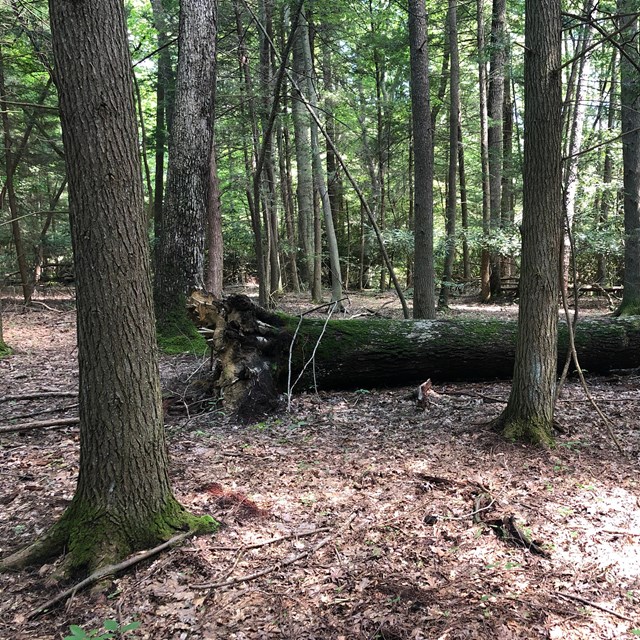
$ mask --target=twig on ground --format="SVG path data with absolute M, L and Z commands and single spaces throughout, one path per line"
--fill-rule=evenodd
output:
M 53 308 L 43 302 L 36 300 L 30 300 L 30 304 L 36 304 L 40 305 L 53 312 L 59 313 L 63 313 L 66 311 Z
M 71 405 L 67 405 L 60 407 L 53 407 L 40 410 L 28 413 L 15 415 L 11 416 L 10 420 L 15 420 L 29 418 L 40 415 L 48 413 L 53 413 L 64 412 L 68 411 L 72 409 L 77 409 L 79 405 L 75 403 Z
M 286 560 L 270 566 L 257 572 L 229 580 L 225 580 L 211 583 L 197 584 L 192 584 L 190 588 L 202 590 L 225 587 L 251 581 L 274 572 L 280 569 L 291 565 L 311 555 L 326 545 L 333 539 L 333 534 L 326 537 L 309 549 Z M 357 515 L 355 512 L 351 514 L 342 527 L 344 529 L 349 527 Z M 308 533 L 308 536 L 325 530 L 325 528 L 320 528 Z
M 70 418 L 66 418 L 44 421 L 31 422 L 20 425 L 16 425 L 0 426 L 0 433 L 6 433 L 26 431 L 42 428 L 57 428 L 79 424 L 80 420 L 78 417 L 72 417 Z
M 288 540 L 311 536 L 318 533 L 327 532 L 331 530 L 329 527 L 324 527 L 302 532 L 295 532 L 288 535 L 270 539 L 260 542 L 240 547 L 213 547 L 212 550 L 219 551 L 241 551 L 254 549 Z
M 586 599 L 580 596 L 557 591 L 553 594 L 567 599 L 577 601 L 588 606 L 592 607 L 631 623 L 635 624 L 636 620 L 625 615 Z
M 78 397 L 78 391 L 45 391 L 45 392 L 26 394 L 12 395 L 8 395 L 0 397 L 0 403 L 12 401 L 21 401 L 36 400 L 44 398 L 61 397 Z
M 255 573 L 228 580 L 213 583 L 197 584 L 192 584 L 191 588 L 202 590 L 207 589 L 220 588 L 250 581 L 291 565 L 308 556 L 314 553 L 331 541 L 333 536 L 328 536 L 322 540 L 311 548 L 287 560 L 271 566 Z
M 27 619 L 31 619 L 69 597 L 109 576 L 119 573 L 142 561 L 152 557 L 169 548 L 182 542 L 196 533 L 193 531 L 189 531 L 175 536 L 169 540 L 153 548 L 139 553 L 115 565 L 109 565 L 98 570 L 80 582 L 62 592 L 42 605 L 33 610 L 27 615 Z

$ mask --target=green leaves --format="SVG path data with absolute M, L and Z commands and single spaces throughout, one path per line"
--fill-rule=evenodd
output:
M 68 636 L 65 636 L 64 640 L 113 640 L 111 639 L 122 637 L 129 632 L 139 628 L 141 623 L 135 621 L 122 625 L 116 620 L 112 619 L 108 619 L 103 622 L 103 627 L 106 631 L 105 633 L 100 629 L 86 631 L 81 627 L 77 625 L 70 625 L 69 629 L 72 634 Z

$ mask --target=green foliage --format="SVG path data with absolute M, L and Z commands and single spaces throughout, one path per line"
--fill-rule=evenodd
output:
M 4 341 L 0 340 L 0 359 L 9 355 L 11 355 L 12 351 L 12 350 Z
M 124 637 L 124 635 L 139 628 L 141 623 L 135 621 L 127 624 L 122 624 L 115 620 L 111 619 L 106 619 L 103 624 L 104 631 L 101 629 L 85 630 L 81 627 L 77 625 L 70 625 L 69 629 L 72 635 L 65 636 L 64 640 L 110 640 Z

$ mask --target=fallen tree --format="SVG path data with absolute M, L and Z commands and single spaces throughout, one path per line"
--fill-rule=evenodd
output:
M 190 298 L 190 309 L 195 322 L 203 330 L 217 360 L 215 392 L 225 406 L 236 411 L 241 419 L 249 420 L 276 407 L 279 394 L 290 391 L 294 382 L 299 379 L 296 388 L 365 388 L 408 384 L 430 378 L 435 382 L 504 379 L 512 376 L 517 323 L 513 321 L 480 319 L 417 320 L 413 321 L 376 319 L 338 320 L 308 319 L 272 313 L 254 305 L 249 298 L 238 294 L 220 302 L 198 292 Z M 584 319 L 577 325 L 575 341 L 582 368 L 590 373 L 605 373 L 614 370 L 640 367 L 640 317 Z M 564 363 L 568 342 L 566 325 L 561 324 L 559 339 L 559 367 Z

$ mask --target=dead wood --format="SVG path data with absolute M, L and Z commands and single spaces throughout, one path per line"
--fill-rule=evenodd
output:
M 576 601 L 614 616 L 626 621 L 636 624 L 636 620 L 589 600 L 577 595 L 560 592 L 553 592 L 554 594 L 563 598 Z
M 0 433 L 20 432 L 42 428 L 57 428 L 79 424 L 80 420 L 77 416 L 70 418 L 64 418 L 45 421 L 41 421 L 31 422 L 20 425 L 16 425 L 0 426 Z
M 46 392 L 23 394 L 7 395 L 0 397 L 0 403 L 12 401 L 22 401 L 37 400 L 45 398 L 62 397 L 72 397 L 76 398 L 78 395 L 78 391 L 46 391 Z
M 32 611 L 27 615 L 27 619 L 31 619 L 35 617 L 80 591 L 108 577 L 124 571 L 129 568 L 142 561 L 151 558 L 165 550 L 178 544 L 195 534 L 194 530 L 177 535 L 165 542 L 153 548 L 139 553 L 117 564 L 106 566 L 98 570 L 80 582 L 65 590 Z
M 305 558 L 314 553 L 327 544 L 332 540 L 333 536 L 328 536 L 308 550 L 279 563 L 257 572 L 244 576 L 214 583 L 196 584 L 191 585 L 192 588 L 201 590 L 208 589 L 220 588 L 250 581 L 271 573 L 277 570 L 291 565 L 300 560 Z
M 190 297 L 190 310 L 197 325 L 209 329 L 209 343 L 220 363 L 213 391 L 223 405 L 234 411 L 241 420 L 252 421 L 269 413 L 279 406 L 279 395 L 291 386 L 288 381 L 300 378 L 299 387 L 324 389 L 389 387 L 432 379 L 437 385 L 443 381 L 478 381 L 512 377 L 517 323 L 509 320 L 458 319 L 402 321 L 377 319 L 345 320 L 301 318 L 271 313 L 254 305 L 248 297 L 236 295 L 219 302 L 197 291 Z M 577 325 L 575 345 L 582 367 L 592 373 L 603 373 L 615 369 L 640 366 L 640 317 L 584 320 Z M 559 367 L 563 364 L 570 340 L 567 327 L 562 325 L 559 339 Z

